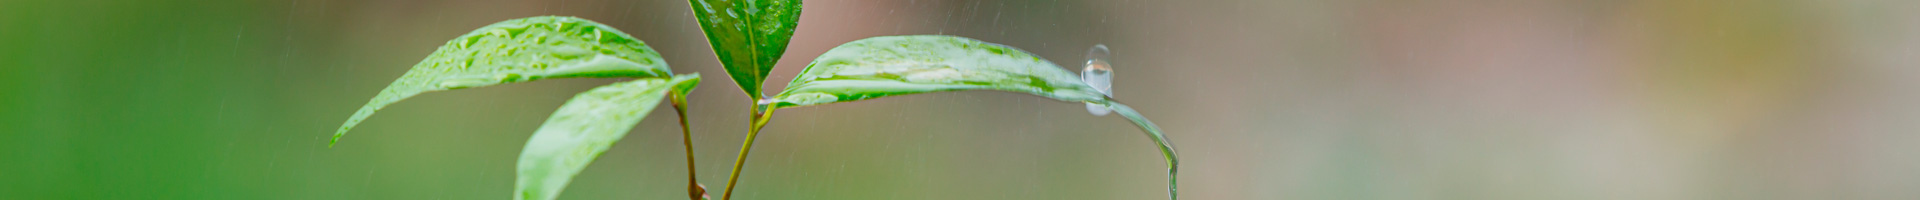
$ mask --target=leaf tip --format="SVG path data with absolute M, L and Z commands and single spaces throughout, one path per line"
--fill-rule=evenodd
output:
M 343 127 L 337 132 L 333 135 L 327 144 L 327 147 L 331 148 L 332 147 L 336 144 L 337 144 L 338 140 L 347 132 L 347 130 L 351 128 L 350 126 L 345 126 L 347 127 Z

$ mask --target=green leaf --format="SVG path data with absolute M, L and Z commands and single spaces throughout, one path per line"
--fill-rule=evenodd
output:
M 1170 199 L 1178 200 L 1177 189 L 1177 182 L 1178 166 L 1179 160 L 1175 149 L 1160 129 L 1145 117 L 1129 107 L 1120 103 L 1111 101 L 1094 102 L 1094 104 L 1102 105 L 1115 112 L 1134 123 L 1140 129 L 1145 132 L 1150 139 L 1157 144 L 1167 164 L 1168 176 L 1168 194 Z
M 681 93 L 699 82 L 698 74 L 674 76 L 671 80 L 659 78 L 649 78 L 603 86 L 579 94 L 560 107 L 531 137 L 518 160 L 515 199 L 554 199 L 571 179 L 628 132 L 664 99 L 670 90 L 675 93 Z
M 1174 149 L 1159 128 L 1131 108 L 1114 101 L 1085 83 L 1076 75 L 1045 60 L 1015 48 L 955 36 L 921 35 L 917 36 L 888 36 L 863 39 L 835 47 L 816 59 L 782 92 L 775 97 L 768 109 L 785 108 L 869 99 L 891 96 L 943 91 L 972 90 L 993 90 L 1032 94 L 1062 101 L 1091 103 L 1104 106 L 1122 115 L 1144 131 L 1159 147 L 1167 161 L 1169 181 L 1168 192 L 1171 199 L 1177 199 L 1177 179 L 1178 159 Z
M 688 0 L 716 55 L 727 71 L 730 78 L 734 81 L 753 99 L 761 98 L 762 83 L 776 63 L 782 56 L 793 34 L 801 12 L 801 0 Z
M 1101 101 L 1106 97 L 1083 82 L 1074 74 L 1045 60 L 1015 48 L 954 36 L 920 35 L 916 36 L 885 36 L 858 40 L 835 47 L 814 60 L 786 89 L 774 98 L 771 107 L 792 107 L 851 101 L 899 95 L 941 91 L 966 90 L 994 90 L 1027 93 L 1064 101 L 1079 102 Z
M 387 87 L 360 109 L 339 128 L 330 145 L 349 130 L 381 108 L 409 97 L 426 92 L 524 82 L 550 78 L 591 77 L 664 77 L 672 74 L 659 54 L 641 41 L 606 25 L 575 17 L 544 16 L 509 20 L 486 26 L 449 41 Z

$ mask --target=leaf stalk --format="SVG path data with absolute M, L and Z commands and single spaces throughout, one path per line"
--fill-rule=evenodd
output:
M 691 136 L 690 126 L 686 115 L 687 111 L 686 95 L 682 94 L 673 94 L 671 100 L 671 102 L 674 107 L 683 131 L 683 144 L 685 153 L 687 160 L 687 168 L 689 182 L 688 189 L 690 200 L 701 200 L 708 199 L 704 186 L 698 183 L 697 178 L 695 157 Z
M 745 139 L 740 151 L 736 158 L 734 165 L 727 184 L 725 187 L 722 200 L 730 200 L 732 191 L 734 189 L 750 150 L 758 133 L 770 119 L 775 108 L 770 105 L 756 103 L 751 110 L 751 121 L 749 132 Z

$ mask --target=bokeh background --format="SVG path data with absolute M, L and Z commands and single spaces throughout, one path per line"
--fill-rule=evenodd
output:
M 768 82 L 781 89 L 810 59 L 841 43 L 876 35 L 954 34 L 1015 46 L 1076 69 L 1087 47 L 1106 43 L 1115 54 L 1117 96 L 1166 128 L 1186 160 L 1181 180 L 1185 199 L 1920 199 L 1920 54 L 1920 0 L 1595 0 L 1591 1 L 1199 0 L 808 0 L 795 39 Z M 745 130 L 747 99 L 726 79 L 683 0 L 0 0 L 0 199 L 508 199 L 513 183 L 514 160 L 529 134 L 570 95 L 616 79 L 566 79 L 425 94 L 389 107 L 329 149 L 325 140 L 350 113 L 444 41 L 495 21 L 539 15 L 579 16 L 612 25 L 653 45 L 677 71 L 707 74 L 692 98 L 700 179 L 713 189 L 721 187 Z M 1091 117 L 1077 104 L 1001 92 L 955 92 L 896 97 L 781 111 L 761 136 L 736 194 L 745 199 L 1164 199 L 1162 162 L 1150 142 L 1119 116 Z M 671 111 L 658 110 L 575 180 L 561 199 L 682 199 L 685 164 Z

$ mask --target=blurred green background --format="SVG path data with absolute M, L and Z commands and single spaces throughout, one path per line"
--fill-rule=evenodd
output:
M 1016 46 L 1075 69 L 1088 46 L 1105 43 L 1114 51 L 1118 97 L 1165 127 L 1183 155 L 1182 194 L 1186 199 L 1917 199 L 1920 192 L 1920 61 L 1920 2 L 1895 0 L 1559 1 L 1235 0 L 1219 1 L 1154 0 L 962 1 L 809 0 L 793 43 L 768 82 L 776 92 L 812 58 L 841 43 L 881 35 L 949 34 Z M 723 74 L 683 0 L 622 0 L 332 1 L 326 0 L 0 0 L 0 199 L 508 199 L 513 183 L 513 163 L 526 138 L 566 97 L 616 79 L 566 79 L 425 94 L 391 106 L 328 149 L 325 141 L 340 122 L 387 84 L 448 39 L 495 21 L 539 15 L 578 16 L 609 24 L 653 45 L 677 71 L 707 74 L 691 105 L 702 181 L 717 191 L 745 132 L 747 100 Z M 1164 199 L 1162 162 L 1150 142 L 1120 117 L 1087 115 L 1081 105 L 1010 93 L 957 92 L 907 96 L 781 111 L 762 135 L 736 193 L 743 199 Z M 561 199 L 684 199 L 682 152 L 671 111 L 658 110 L 571 183 Z

